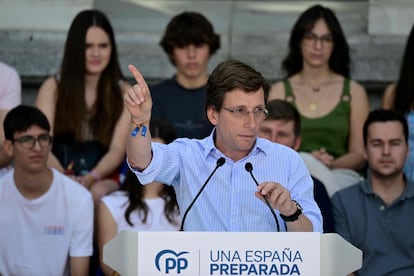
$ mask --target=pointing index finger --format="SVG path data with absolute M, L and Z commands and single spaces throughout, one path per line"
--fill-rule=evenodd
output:
M 130 64 L 129 66 L 128 64 L 128 68 L 132 74 L 137 83 L 144 88 L 147 88 L 145 89 L 149 90 L 148 86 L 145 80 L 142 75 L 139 71 L 135 66 Z

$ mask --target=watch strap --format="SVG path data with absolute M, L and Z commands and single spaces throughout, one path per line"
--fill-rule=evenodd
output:
M 280 214 L 280 217 L 286 222 L 292 222 L 298 220 L 299 217 L 302 213 L 302 208 L 297 201 L 293 200 L 297 207 L 297 209 L 295 213 L 289 216 L 287 216 Z

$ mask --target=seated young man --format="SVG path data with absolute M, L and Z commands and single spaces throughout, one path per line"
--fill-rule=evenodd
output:
M 215 33 L 212 23 L 203 15 L 197 12 L 187 11 L 176 15 L 171 19 L 166 28 L 160 44 L 170 61 L 176 70 L 175 74 L 170 78 L 162 81 L 151 87 L 154 103 L 152 115 L 153 119 L 160 118 L 168 120 L 172 123 L 177 131 L 178 137 L 197 138 L 203 138 L 211 133 L 212 126 L 205 117 L 203 112 L 208 74 L 208 64 L 211 58 L 220 47 L 220 39 L 219 35 Z
M 5 152 L 12 157 L 15 167 L 0 179 L 0 275 L 70 275 L 88 275 L 89 269 L 89 260 L 92 253 L 93 221 L 93 203 L 91 195 L 83 186 L 55 170 L 47 167 L 47 161 L 51 147 L 52 141 L 49 122 L 43 113 L 35 107 L 20 105 L 9 111 L 4 120 L 4 128 L 5 138 L 3 145 Z
M 411 219 L 414 208 L 414 183 L 405 177 L 403 170 L 408 154 L 408 127 L 406 119 L 402 116 L 390 110 L 375 110 L 370 113 L 363 127 L 363 133 L 365 152 L 369 167 L 368 179 L 337 192 L 332 198 L 333 209 L 336 229 L 339 234 L 352 244 L 362 250 L 364 255 L 362 267 L 355 275 L 373 276 L 382 275 L 390 275 L 397 276 L 414 275 L 414 237 L 412 233 L 414 228 L 414 220 Z

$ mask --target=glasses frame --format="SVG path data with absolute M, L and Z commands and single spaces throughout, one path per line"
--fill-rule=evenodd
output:
M 253 109 L 255 110 L 249 111 L 243 107 L 229 108 L 223 105 L 221 108 L 233 114 L 234 114 L 235 117 L 242 119 L 247 118 L 248 114 L 251 113 L 253 114 L 254 119 L 258 121 L 261 120 L 261 121 L 266 119 L 269 113 L 266 107 L 257 107 Z M 263 118 L 258 118 L 257 119 L 256 114 L 260 114 L 259 111 L 262 112 L 263 116 Z
M 314 46 L 318 43 L 316 42 L 320 42 L 320 45 L 324 48 L 332 48 L 334 43 L 334 38 L 332 34 L 327 34 L 320 36 L 319 36 L 312 32 L 305 32 L 303 36 L 302 40 L 305 45 Z
M 37 136 L 37 137 L 29 135 L 23 136 L 17 138 L 13 138 L 12 140 L 13 144 L 14 142 L 18 142 L 23 148 L 28 149 L 33 149 L 35 146 L 37 141 L 41 148 L 48 147 L 53 143 L 53 137 L 50 135 L 46 133 Z M 31 142 L 31 144 L 29 147 L 29 142 Z M 47 136 L 47 140 L 45 140 L 46 138 Z

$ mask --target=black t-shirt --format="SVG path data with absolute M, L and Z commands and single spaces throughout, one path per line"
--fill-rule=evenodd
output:
M 209 135 L 213 127 L 208 121 L 205 115 L 204 109 L 205 97 L 205 86 L 195 89 L 187 89 L 183 87 L 176 81 L 176 76 L 172 78 L 161 82 L 151 87 L 151 92 L 153 103 L 152 118 L 157 119 L 165 119 L 171 122 L 175 128 L 178 137 L 197 138 L 203 138 Z

